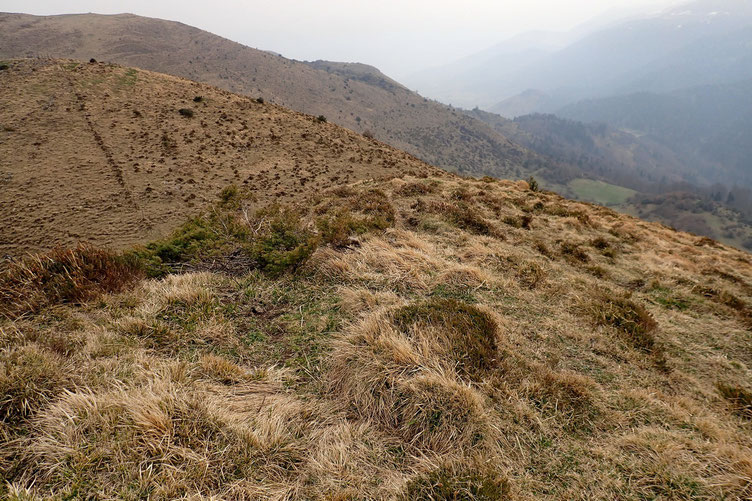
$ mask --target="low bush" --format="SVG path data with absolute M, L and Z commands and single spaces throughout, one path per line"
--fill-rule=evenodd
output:
M 276 276 L 288 271 L 295 271 L 311 256 L 318 246 L 319 240 L 313 233 L 303 227 L 299 214 L 294 211 L 275 205 L 257 212 L 256 218 L 265 222 L 259 234 L 255 236 L 250 248 L 251 256 L 257 267 L 266 273 Z
M 184 117 L 189 118 L 190 118 L 194 116 L 194 112 L 192 109 L 186 108 L 182 108 L 177 111 Z
M 61 303 L 79 303 L 87 301 L 104 292 L 118 292 L 144 275 L 143 262 L 130 254 L 123 255 L 86 244 L 80 244 L 71 249 L 57 248 L 47 253 L 31 256 L 18 262 L 11 263 L 0 275 L 0 315 L 11 317 L 36 312 L 45 307 Z
M 204 215 L 190 219 L 165 240 L 154 242 L 132 252 L 145 264 L 149 276 L 158 277 L 169 273 L 177 264 L 190 263 L 199 266 L 210 261 L 221 262 L 217 266 L 226 271 L 242 273 L 254 268 L 275 276 L 288 271 L 294 272 L 312 255 L 319 243 L 319 238 L 304 225 L 301 215 L 294 210 L 276 204 L 257 210 L 250 216 L 243 206 L 244 196 L 236 186 L 229 186 L 221 192 L 217 204 Z

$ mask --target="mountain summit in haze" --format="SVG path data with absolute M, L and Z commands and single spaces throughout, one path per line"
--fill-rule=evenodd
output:
M 357 132 L 366 132 L 391 145 L 409 152 L 430 163 L 455 171 L 476 174 L 525 177 L 519 167 L 528 153 L 524 148 L 511 142 L 485 124 L 437 102 L 424 99 L 367 65 L 293 61 L 272 53 L 253 49 L 184 24 L 126 14 L 107 16 L 91 14 L 38 17 L 20 14 L 0 14 L 0 57 L 50 56 L 88 60 L 93 58 L 170 74 L 210 84 L 234 92 L 280 104 L 296 110 L 327 119 Z

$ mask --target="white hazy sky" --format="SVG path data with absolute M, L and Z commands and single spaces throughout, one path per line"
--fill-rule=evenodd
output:
M 204 29 L 250 46 L 278 52 L 287 57 L 302 60 L 321 59 L 362 62 L 375 65 L 392 76 L 399 77 L 425 67 L 443 64 L 498 43 L 515 34 L 532 30 L 565 31 L 593 18 L 613 11 L 654 12 L 681 0 L 369 0 L 131 0 L 0 0 L 0 11 L 43 15 L 88 12 L 108 14 L 125 12 L 179 21 Z

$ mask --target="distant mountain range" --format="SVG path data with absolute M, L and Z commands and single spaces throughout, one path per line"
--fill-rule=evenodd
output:
M 409 85 L 423 89 L 427 94 L 468 107 L 477 106 L 499 112 L 508 111 L 498 104 L 518 94 L 533 89 L 550 97 L 545 100 L 532 101 L 529 109 L 509 109 L 519 114 L 554 111 L 559 107 L 578 100 L 641 91 L 665 92 L 695 86 L 730 82 L 752 78 L 752 2 L 748 0 L 700 0 L 678 6 L 655 15 L 629 19 L 605 27 L 596 25 L 571 34 L 569 43 L 560 48 L 553 41 L 567 40 L 565 35 L 522 36 L 445 67 L 418 74 L 407 80 Z

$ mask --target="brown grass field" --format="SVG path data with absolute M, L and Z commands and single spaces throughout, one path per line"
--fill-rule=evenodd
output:
M 221 189 L 232 183 L 251 188 L 260 202 L 274 200 L 285 202 L 338 184 L 406 172 L 442 175 L 440 171 L 382 143 L 303 114 L 179 78 L 119 66 L 44 59 L 10 61 L 8 69 L 0 71 L 0 239 L 0 254 L 16 256 L 61 245 L 71 246 L 82 240 L 117 249 L 164 235 L 216 197 Z
M 315 65 L 289 59 L 267 51 L 255 49 L 181 23 L 127 14 L 111 15 L 84 14 L 52 16 L 0 13 L 0 58 L 43 57 L 67 58 L 88 61 L 92 58 L 177 76 L 204 83 L 253 98 L 262 97 L 267 101 L 315 116 L 324 115 L 332 122 L 360 133 L 370 131 L 376 138 L 432 164 L 453 171 L 501 177 L 527 177 L 520 168 L 530 152 L 485 124 L 441 103 L 426 99 L 366 65 L 323 62 Z
M 398 174 L 391 179 L 354 181 L 298 199 L 292 213 L 278 208 L 256 211 L 251 190 L 227 190 L 207 214 L 153 249 L 170 249 L 186 265 L 163 277 L 131 282 L 138 270 L 107 274 L 77 263 L 134 262 L 83 247 L 70 254 L 51 254 L 4 271 L 0 285 L 8 298 L 18 286 L 43 298 L 32 307 L 3 300 L 0 327 L 0 467 L 3 497 L 11 499 L 180 499 L 629 500 L 739 500 L 752 498 L 752 269 L 750 255 L 711 241 L 532 189 L 524 182 Z M 48 286 L 55 269 L 64 278 Z

